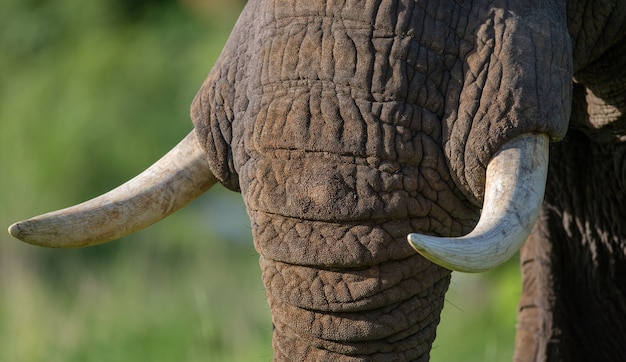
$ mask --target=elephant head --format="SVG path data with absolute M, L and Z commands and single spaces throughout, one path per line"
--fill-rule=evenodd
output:
M 92 245 L 119 238 L 153 223 L 175 211 L 218 182 L 242 194 L 251 222 L 274 325 L 275 359 L 312 360 L 421 360 L 428 359 L 451 270 L 482 271 L 500 264 L 516 253 L 533 228 L 545 193 L 549 141 L 561 141 L 570 125 L 573 76 L 617 43 L 625 27 L 615 17 L 624 16 L 623 4 L 614 15 L 587 19 L 571 4 L 556 0 L 448 2 L 403 0 L 347 1 L 278 1 L 252 0 L 247 3 L 223 51 L 190 107 L 194 130 L 178 146 L 142 174 L 118 188 L 86 203 L 14 224 L 9 233 L 25 241 L 54 248 Z M 600 37 L 583 31 L 590 26 L 607 25 Z

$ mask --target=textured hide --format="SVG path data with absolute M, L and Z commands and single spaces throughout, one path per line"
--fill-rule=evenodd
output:
M 261 256 L 261 265 L 274 324 L 275 359 L 334 360 L 345 354 L 348 359 L 412 360 L 427 359 L 449 280 L 449 271 L 425 261 L 406 244 L 406 234 L 414 232 L 448 236 L 468 233 L 476 222 L 481 205 L 486 164 L 499 145 L 522 132 L 547 132 L 556 140 L 564 135 L 569 108 L 571 68 L 568 58 L 555 53 L 552 49 L 568 49 L 569 41 L 564 25 L 524 3 L 506 11 L 498 2 L 472 7 L 451 2 L 381 1 L 261 1 L 249 1 L 222 54 L 193 103 L 192 118 L 208 156 L 212 172 L 227 187 L 242 192 L 251 220 L 255 245 Z M 535 62 L 538 55 L 552 61 Z

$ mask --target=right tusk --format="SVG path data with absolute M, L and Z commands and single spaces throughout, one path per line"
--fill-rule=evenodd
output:
M 149 226 L 181 208 L 207 190 L 217 182 L 210 170 L 204 153 L 197 139 L 196 133 L 192 131 L 174 148 L 144 172 L 110 192 L 78 205 L 52 212 L 13 224 L 9 228 L 9 233 L 20 240 L 36 245 L 50 247 L 80 247 L 94 245 L 117 239 Z
M 504 145 L 494 156 L 489 163 L 487 169 L 484 205 L 478 224 L 470 234 L 456 238 L 447 238 L 413 234 L 408 235 L 409 242 L 414 249 L 431 261 L 452 270 L 467 272 L 481 272 L 502 264 L 516 253 L 528 237 L 538 217 L 545 191 L 548 163 L 548 147 L 549 143 L 547 135 L 524 134 L 515 138 Z

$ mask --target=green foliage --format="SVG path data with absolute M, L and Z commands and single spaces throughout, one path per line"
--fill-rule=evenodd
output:
M 518 258 L 513 258 L 504 265 L 482 274 L 475 274 L 453 273 L 450 289 L 446 295 L 446 300 L 437 336 L 431 354 L 432 361 L 493 362 L 500 361 L 511 361 L 513 355 L 516 321 L 516 309 L 520 296 L 520 278 Z
M 82 201 L 105 191 L 130 178 L 166 152 L 190 130 L 189 104 L 221 49 L 242 4 L 230 2 L 215 3 L 212 8 L 183 7 L 176 2 L 158 2 L 126 15 L 126 2 L 65 0 L 61 1 L 5 0 L 0 7 L 0 162 L 3 170 L 0 174 L 0 221 L 6 226 L 15 220 Z M 198 361 L 267 360 L 271 354 L 271 322 L 248 225 L 239 196 L 218 189 L 161 224 L 118 242 L 79 250 L 53 250 L 34 247 L 13 240 L 5 233 L 0 235 L 0 361 Z M 223 228 L 205 220 L 219 213 L 205 212 L 209 205 L 226 209 L 230 205 L 240 205 Z
M 171 148 L 191 129 L 188 113 L 189 104 L 220 51 L 243 3 L 230 1 L 150 1 L 4 0 L 0 6 L 0 220 L 5 227 L 18 219 L 77 203 L 103 192 L 132 177 Z M 96 247 L 74 250 L 51 250 L 26 245 L 0 233 L 0 361 L 246 361 L 271 359 L 271 322 L 258 267 L 258 257 L 251 244 L 249 225 L 239 195 L 221 190 L 214 190 L 159 224 L 120 241 Z M 514 265 L 485 276 L 455 277 L 433 353 L 433 360 L 493 361 L 510 359 L 519 278 Z

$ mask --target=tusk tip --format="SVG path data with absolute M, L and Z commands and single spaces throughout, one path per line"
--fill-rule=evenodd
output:
M 28 223 L 25 221 L 21 221 L 13 224 L 9 226 L 8 230 L 9 234 L 18 239 L 24 241 L 28 234 L 25 230 L 24 224 Z
M 10 235 L 19 240 L 33 245 L 48 247 L 55 247 L 48 243 L 46 238 L 41 235 L 41 230 L 39 230 L 40 223 L 37 222 L 37 220 L 29 220 L 31 219 L 17 222 L 9 226 L 8 231 Z
M 424 235 L 413 233 L 411 233 L 407 235 L 407 239 L 410 245 L 417 251 L 421 253 L 425 251 L 424 246 L 426 242 L 424 239 Z
M 76 247 L 84 246 L 79 244 L 71 245 L 64 245 L 58 242 L 58 232 L 44 222 L 42 223 L 36 216 L 36 218 L 19 221 L 9 226 L 8 233 L 15 238 L 21 241 L 32 245 L 51 248 Z
M 450 241 L 455 238 L 443 238 L 415 233 L 407 234 L 407 239 L 412 248 L 425 258 L 433 263 L 450 270 L 468 273 L 474 273 L 483 272 L 495 266 L 491 265 L 486 266 L 480 262 L 481 259 L 471 260 L 474 258 L 455 254 L 455 247 L 450 245 Z
M 433 252 L 433 247 L 437 245 L 437 240 L 438 238 L 416 233 L 411 233 L 407 235 L 407 239 L 412 248 L 424 257 L 434 263 L 452 270 L 458 270 L 458 269 L 450 265 L 445 258 L 437 257 L 438 252 Z

